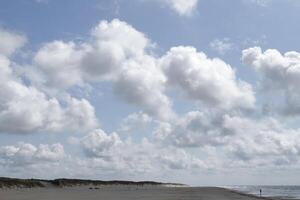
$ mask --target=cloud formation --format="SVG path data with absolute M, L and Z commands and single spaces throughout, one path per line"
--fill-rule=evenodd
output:
M 44 77 L 41 79 L 32 78 L 35 84 L 57 89 L 65 90 L 74 86 L 81 86 L 85 83 L 90 83 L 108 81 L 113 83 L 117 95 L 132 104 L 142 107 L 147 112 L 162 119 L 167 119 L 173 115 L 171 107 L 172 103 L 164 93 L 164 85 L 166 79 L 160 68 L 156 64 L 156 59 L 147 53 L 147 49 L 153 47 L 148 38 L 142 33 L 136 30 L 128 24 L 117 19 L 110 22 L 102 21 L 91 31 L 91 43 L 85 43 L 75 44 L 75 42 L 69 42 L 55 41 L 44 45 L 36 54 L 34 58 L 37 73 L 42 74 L 37 77 Z
M 0 54 L 4 55 L 5 56 L 9 56 L 12 54 L 18 49 L 24 46 L 27 40 L 25 36 L 20 34 L 14 33 L 10 31 L 0 28 Z
M 1 95 L 0 100 L 0 132 L 25 133 L 30 133 L 38 131 L 52 131 L 75 130 L 79 129 L 82 130 L 93 128 L 97 126 L 97 120 L 95 116 L 95 110 L 86 99 L 79 100 L 74 98 L 69 99 L 66 107 L 62 107 L 58 100 L 54 98 L 49 98 L 43 93 L 39 91 L 35 88 L 26 86 L 19 82 L 13 79 L 8 79 L 10 80 L 1 81 L 0 92 Z
M 66 106 L 62 106 L 58 99 L 48 96 L 44 93 L 33 86 L 25 84 L 21 78 L 14 72 L 14 64 L 4 55 L 0 55 L 0 133 L 30 133 L 40 131 L 50 131 L 81 130 L 92 129 L 96 127 L 98 122 L 95 116 L 95 111 L 92 105 L 86 99 L 77 99 L 70 97 L 64 102 Z
M 173 47 L 161 60 L 162 64 L 161 64 L 168 78 L 168 82 L 171 86 L 179 88 L 185 96 L 193 100 L 199 101 L 205 105 L 227 109 L 240 108 L 250 109 L 254 107 L 255 101 L 255 97 L 251 85 L 243 81 L 237 79 L 233 68 L 220 59 L 216 58 L 212 59 L 208 58 L 204 53 L 198 51 L 192 47 Z
M 220 146 L 226 144 L 232 135 L 234 133 L 227 131 L 225 124 L 226 120 L 230 117 L 227 115 L 216 115 L 201 112 L 197 111 L 192 111 L 172 122 L 166 123 L 160 123 L 158 127 L 154 130 L 155 137 L 158 141 L 164 144 L 185 148 L 186 147 L 195 147 L 216 146 Z
M 110 22 L 102 21 L 91 31 L 91 40 L 81 43 L 56 41 L 46 44 L 37 52 L 34 58 L 34 62 L 38 73 L 42 73 L 39 77 L 44 77 L 39 81 L 32 79 L 38 85 L 43 85 L 47 87 L 64 90 L 76 86 L 84 86 L 85 84 L 96 83 L 105 81 L 113 84 L 116 94 L 124 100 L 141 108 L 150 115 L 163 120 L 169 120 L 175 117 L 172 107 L 172 101 L 166 94 L 167 90 L 174 88 L 179 88 L 183 95 L 190 99 L 201 103 L 206 106 L 216 107 L 224 109 L 253 109 L 255 102 L 255 98 L 253 90 L 250 84 L 236 78 L 235 72 L 233 68 L 220 59 L 216 58 L 212 59 L 208 58 L 204 53 L 198 51 L 193 47 L 180 46 L 171 48 L 166 54 L 161 57 L 157 57 L 151 54 L 150 50 L 154 45 L 144 34 L 138 31 L 128 24 L 117 19 Z
M 263 115 L 254 120 L 248 110 L 258 115 L 261 105 L 257 105 L 255 87 L 238 78 L 235 68 L 219 58 L 210 58 L 204 53 L 191 46 L 177 46 L 160 55 L 154 55 L 155 45 L 145 34 L 137 30 L 126 22 L 115 19 L 111 21 L 102 21 L 92 29 L 88 38 L 82 41 L 63 41 L 57 40 L 45 43 L 34 55 L 29 66 L 19 66 L 11 59 L 25 41 L 13 42 L 0 53 L 0 133 L 73 132 L 80 132 L 82 136 L 73 137 L 69 145 L 73 145 L 81 150 L 78 154 L 65 152 L 61 144 L 36 146 L 31 144 L 23 143 L 0 147 L 0 163 L 20 171 L 22 167 L 41 166 L 45 169 L 56 165 L 60 174 L 77 175 L 94 175 L 94 173 L 141 174 L 160 174 L 171 171 L 222 169 L 226 166 L 230 166 L 234 169 L 248 166 L 271 167 L 297 165 L 299 152 L 298 129 L 288 128 L 278 120 Z M 297 115 L 300 111 L 299 98 L 299 69 L 300 54 L 296 52 L 289 52 L 283 55 L 278 50 L 268 50 L 264 52 L 258 47 L 244 49 L 242 59 L 244 63 L 253 67 L 260 76 L 260 83 L 264 95 L 277 91 L 281 94 L 284 112 Z M 72 96 L 72 89 L 92 88 L 103 83 L 109 85 L 117 97 L 137 108 L 120 123 L 120 128 L 108 133 L 99 127 L 95 109 L 87 99 Z M 188 103 L 194 109 L 182 114 L 182 108 L 174 106 L 175 98 L 180 98 L 184 103 Z M 133 133 L 145 129 L 138 138 L 131 138 L 132 134 L 118 134 L 117 132 Z M 5 34 L 17 41 L 19 36 L 6 31 Z M 99 116 L 106 115 L 100 112 Z
M 296 115 L 300 113 L 300 107 L 299 103 L 300 97 L 300 91 L 298 86 L 300 83 L 300 54 L 297 52 L 286 52 L 285 54 L 281 54 L 278 50 L 274 49 L 268 49 L 264 53 L 260 47 L 252 47 L 254 48 L 244 49 L 242 59 L 245 64 L 253 67 L 260 77 L 260 85 L 262 90 L 267 93 L 271 94 L 278 94 L 276 97 L 279 103 L 284 105 L 278 105 L 282 108 L 274 109 L 287 114 L 292 115 Z
M 129 140 L 124 141 L 120 139 L 117 133 L 108 134 L 99 129 L 90 133 L 84 138 L 80 139 L 80 143 L 86 156 L 89 158 L 89 162 L 96 164 L 97 162 L 99 166 L 107 166 L 104 168 L 113 169 L 120 171 L 125 170 L 131 172 L 137 172 L 135 173 L 146 172 L 159 171 L 159 169 L 176 169 L 178 170 L 196 168 L 207 168 L 206 164 L 198 158 L 186 152 L 182 149 L 178 149 L 171 147 L 163 147 L 151 142 L 145 138 L 139 143 L 135 143 Z
M 298 136 L 300 130 L 286 128 L 273 118 L 268 118 L 260 120 L 256 120 L 238 116 L 224 116 L 218 120 L 211 122 L 203 113 L 195 112 L 187 114 L 181 121 L 174 125 L 174 129 L 168 132 L 169 136 L 173 133 L 173 138 L 169 137 L 166 143 L 162 144 L 151 141 L 145 138 L 137 143 L 127 139 L 123 139 L 116 133 L 107 133 L 100 129 L 93 131 L 81 138 L 77 138 L 78 144 L 85 156 L 75 155 L 68 155 L 60 144 L 35 146 L 30 144 L 22 143 L 11 146 L 4 146 L 0 148 L 0 161 L 13 170 L 20 172 L 25 167 L 45 169 L 55 165 L 56 173 L 63 174 L 68 174 L 74 176 L 93 176 L 106 174 L 139 175 L 139 174 L 160 176 L 164 173 L 170 173 L 174 172 L 179 173 L 182 171 L 191 170 L 190 172 L 204 172 L 208 170 L 214 170 L 216 173 L 221 172 L 244 168 L 250 169 L 296 168 L 299 163 L 299 155 L 300 149 Z M 192 148 L 197 152 L 197 156 L 190 152 L 188 148 Z M 182 127 L 186 128 L 185 132 L 180 132 Z M 80 173 L 75 171 L 80 168 Z M 178 142 L 182 142 L 180 146 Z
M 179 14 L 179 15 L 184 16 L 188 16 L 192 14 L 195 10 L 196 9 L 198 4 L 198 0 L 156 0 L 161 3 L 167 6 L 171 9 Z
M 258 166 L 266 168 L 281 167 L 296 167 L 299 162 L 299 154 L 300 150 L 299 141 L 299 129 L 293 129 L 284 127 L 283 125 L 273 118 L 269 118 L 259 121 L 238 117 L 233 117 L 228 120 L 227 125 L 228 130 L 234 132 L 235 136 L 227 146 L 227 148 L 234 158 L 236 165 L 240 164 L 244 166 L 248 165 L 250 166 Z
M 31 144 L 25 143 L 20 143 L 14 146 L 6 146 L 0 147 L 0 161 L 1 165 L 16 168 L 35 165 L 45 164 L 49 164 L 58 162 L 64 158 L 65 154 L 63 146 L 60 144 L 56 144 L 50 145 L 46 144 L 42 144 L 38 146 L 35 146 Z
M 222 166 L 229 166 L 235 169 L 256 167 L 257 168 L 277 168 L 296 167 L 299 163 L 299 158 L 300 148 L 298 139 L 299 129 L 287 128 L 276 119 L 268 117 L 256 120 L 241 116 L 231 116 L 227 115 L 213 116 L 207 114 L 194 111 L 188 113 L 180 119 L 172 124 L 163 123 L 158 126 L 154 133 L 157 141 L 163 143 L 163 145 L 179 147 L 180 148 L 197 148 L 209 154 L 210 158 L 221 161 L 219 164 L 214 166 L 216 170 L 222 169 Z
M 121 132 L 131 133 L 145 130 L 150 124 L 153 120 L 150 116 L 145 113 L 141 112 L 137 112 L 139 113 L 133 113 L 129 115 L 124 119 L 122 121 L 118 130 Z

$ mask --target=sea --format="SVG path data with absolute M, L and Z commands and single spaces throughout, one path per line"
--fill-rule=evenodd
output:
M 300 186 L 232 186 L 228 187 L 225 187 L 239 192 L 241 192 L 258 196 L 260 196 L 260 189 L 262 192 L 262 196 L 265 197 L 275 197 L 281 199 L 295 199 L 300 200 Z

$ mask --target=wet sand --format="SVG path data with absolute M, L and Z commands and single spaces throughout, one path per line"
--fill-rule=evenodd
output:
M 193 187 L 152 187 L 144 186 L 146 187 L 136 186 L 101 186 L 93 187 L 83 186 L 81 187 L 57 188 L 42 188 L 20 189 L 0 189 L 0 200 L 103 200 L 173 200 L 257 200 L 261 198 L 237 193 L 223 188 L 203 187 L 199 188 Z

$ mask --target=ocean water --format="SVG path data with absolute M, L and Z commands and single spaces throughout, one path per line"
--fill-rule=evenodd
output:
M 235 190 L 241 192 L 258 196 L 260 195 L 260 188 L 262 191 L 262 196 L 267 197 L 276 197 L 280 199 L 295 199 L 300 200 L 300 186 L 230 186 L 232 187 L 227 187 L 227 188 Z

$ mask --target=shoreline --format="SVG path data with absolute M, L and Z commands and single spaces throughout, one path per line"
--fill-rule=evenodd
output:
M 223 188 L 231 192 L 246 196 L 256 198 L 267 200 L 290 200 L 288 199 L 279 199 L 276 197 L 267 197 L 261 196 L 261 197 L 256 195 L 243 192 L 240 191 L 227 188 Z M 294 200 L 296 200 L 295 198 Z
M 223 188 L 225 189 L 234 193 L 235 193 L 246 196 L 257 198 L 265 200 L 298 200 L 298 199 L 291 197 L 286 197 L 282 196 L 282 197 L 277 196 L 271 197 L 273 196 L 267 197 L 264 196 L 260 197 L 260 196 L 248 193 L 247 193 L 240 191 L 228 188 Z M 220 188 L 222 188 L 221 186 Z

